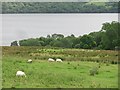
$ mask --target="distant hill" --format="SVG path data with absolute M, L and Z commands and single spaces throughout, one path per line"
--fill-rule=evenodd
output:
M 118 2 L 95 2 L 89 1 L 91 2 L 3 2 L 2 5 L 2 12 L 3 14 L 12 13 L 118 13 Z
M 119 2 L 120 0 L 51 0 L 51 2 Z M 5 2 L 50 2 L 50 0 L 42 0 L 44 1 L 40 0 L 42 1 L 38 0 L 0 0 L 0 1 Z

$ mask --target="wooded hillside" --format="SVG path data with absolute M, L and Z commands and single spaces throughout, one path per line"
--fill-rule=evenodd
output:
M 2 5 L 2 13 L 5 13 L 3 14 L 8 13 L 117 13 L 118 11 L 118 2 L 3 2 Z

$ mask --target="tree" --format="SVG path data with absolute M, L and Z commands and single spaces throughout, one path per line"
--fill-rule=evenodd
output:
M 23 40 L 20 40 L 19 42 L 21 47 L 22 46 L 40 46 L 41 45 L 38 40 L 39 39 L 35 39 L 31 38 L 29 39 L 25 40 L 27 39 Z
M 21 47 L 22 46 L 47 46 L 56 47 L 71 48 L 75 48 L 92 49 L 107 49 L 112 50 L 110 49 L 115 49 L 116 47 L 119 48 L 120 44 L 120 23 L 115 21 L 114 21 L 110 23 L 104 23 L 101 30 L 97 32 L 93 32 L 87 35 L 88 34 L 86 34 L 82 36 L 76 37 L 72 34 L 70 36 L 64 37 L 64 35 L 60 34 L 54 34 L 50 36 L 49 34 L 46 38 L 45 37 L 35 38 L 26 39 L 22 40 L 19 41 Z M 11 43 L 11 47 L 12 46 L 18 45 L 17 42 L 18 41 L 15 41 Z
M 73 47 L 76 48 L 80 48 L 80 44 L 77 44 Z
M 90 49 L 95 47 L 96 46 L 96 42 L 95 42 L 93 37 L 90 35 L 83 35 L 80 39 L 80 47 L 82 48 L 86 48 Z
M 60 34 L 52 34 L 52 38 L 56 39 L 60 39 L 64 38 L 64 35 Z
M 68 44 L 69 48 L 73 48 L 75 46 L 76 42 L 76 37 L 72 34 L 69 36 L 65 37 L 66 41 L 65 43 L 68 42 L 69 46 Z
M 102 32 L 104 29 L 104 34 L 102 38 L 102 42 L 104 49 L 115 49 L 115 47 L 120 45 L 119 40 L 120 42 L 119 34 L 120 36 L 120 29 L 119 31 L 120 25 L 120 23 L 115 21 L 114 21 L 110 23 L 104 23 L 102 27 Z
M 11 44 L 11 46 L 18 46 L 18 45 L 17 41 L 13 41 Z
M 50 45 L 54 47 L 63 47 L 63 43 L 61 41 L 55 40 L 50 43 Z
M 72 44 L 73 44 L 71 40 L 70 41 L 67 37 L 62 39 L 61 40 L 62 44 L 63 42 L 62 47 L 67 48 L 72 48 Z
M 50 35 L 47 35 L 47 38 L 51 38 Z
M 104 32 L 99 31 L 97 32 L 93 32 L 88 35 L 91 35 L 92 36 L 95 42 L 93 43 L 96 43 L 96 47 L 97 47 L 102 44 L 101 43 L 101 42 Z

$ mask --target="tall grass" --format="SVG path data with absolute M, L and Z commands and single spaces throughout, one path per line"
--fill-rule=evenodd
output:
M 36 47 L 32 46 L 34 47 L 3 47 L 3 55 L 12 55 L 22 57 L 35 59 L 40 60 L 45 60 L 49 58 L 49 57 L 53 58 L 57 59 L 55 58 L 60 58 L 64 60 L 65 61 L 85 61 L 100 62 L 106 62 L 106 61 L 113 64 L 117 64 L 118 62 L 118 53 L 117 51 L 107 50 L 89 50 L 85 49 L 87 50 L 81 49 L 70 49 L 54 48 L 50 48 L 40 47 Z

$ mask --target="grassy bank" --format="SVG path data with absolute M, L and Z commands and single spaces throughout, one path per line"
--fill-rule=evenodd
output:
M 33 47 L 3 47 L 2 71 L 3 78 L 2 82 L 3 88 L 51 88 L 117 88 L 118 86 L 118 64 L 107 63 L 103 61 L 109 61 L 105 58 L 109 58 L 110 61 L 115 61 L 117 57 L 117 52 L 115 51 L 104 51 L 106 50 L 101 51 L 73 49 L 53 49 Z M 53 62 L 49 62 L 47 61 L 48 57 L 57 58 L 61 58 L 63 59 L 63 63 Z M 26 73 L 27 77 L 16 77 L 15 75 L 17 70 L 22 70 Z M 98 70 L 98 74 L 96 74 L 93 76 L 90 75 L 90 71 L 93 67 L 97 67 L 100 66 Z M 32 57 L 33 63 L 27 63 L 27 60 Z M 80 59 L 84 57 L 84 60 Z M 101 62 L 97 62 L 97 60 L 99 61 Z M 92 58 L 90 59 L 87 58 Z

